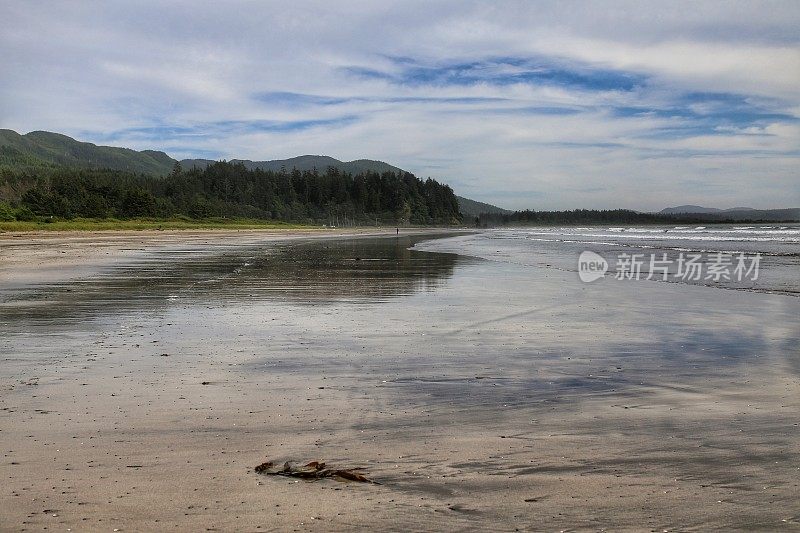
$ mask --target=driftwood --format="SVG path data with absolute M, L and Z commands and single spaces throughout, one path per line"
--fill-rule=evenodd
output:
M 381 484 L 370 479 L 360 472 L 362 468 L 341 469 L 327 468 L 325 462 L 313 461 L 301 466 L 295 465 L 290 462 L 286 462 L 281 469 L 275 469 L 273 462 L 265 462 L 255 467 L 254 471 L 259 474 L 265 475 L 291 477 L 314 481 L 326 478 L 331 478 L 364 483 Z

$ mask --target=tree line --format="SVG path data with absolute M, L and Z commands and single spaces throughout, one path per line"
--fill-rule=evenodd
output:
M 312 223 L 334 223 L 345 220 L 358 224 L 378 223 L 432 225 L 461 223 L 458 202 L 451 188 L 432 179 L 422 180 L 409 173 L 369 172 L 353 175 L 331 166 L 323 172 L 294 170 L 268 171 L 257 169 L 249 170 L 242 164 L 221 161 L 202 168 L 182 169 L 179 164 L 164 178 L 105 169 L 81 169 L 60 167 L 38 170 L 24 176 L 5 170 L 0 177 L 0 183 L 10 190 L 25 188 L 13 205 L 5 205 L 5 216 L 23 220 L 55 218 L 116 218 L 120 219 L 188 217 L 194 219 L 221 218 L 241 218 Z M 0 218 L 4 212 L 0 203 Z
M 686 223 L 736 223 L 736 219 L 728 217 L 724 214 L 701 214 L 697 213 L 677 214 L 645 213 L 625 209 L 603 210 L 577 209 L 562 211 L 541 211 L 527 210 L 508 213 L 484 213 L 477 216 L 474 221 L 475 225 L 483 228 L 513 225 L 569 225 L 592 224 L 663 224 Z

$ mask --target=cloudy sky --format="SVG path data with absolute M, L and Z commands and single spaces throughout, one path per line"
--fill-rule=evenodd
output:
M 779 1 L 533 2 L 367 2 L 103 1 L 57 2 L 0 0 L 0 129 L 56 131 L 99 144 L 163 150 L 175 157 L 271 159 L 321 153 L 345 160 L 378 159 L 451 184 L 459 194 L 511 208 L 623 207 L 646 210 L 687 203 L 716 206 L 791 207 L 800 206 L 800 1 Z

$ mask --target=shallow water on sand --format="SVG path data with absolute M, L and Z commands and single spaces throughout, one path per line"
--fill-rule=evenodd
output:
M 0 304 L 3 310 L 4 325 L 10 328 L 20 325 L 26 327 L 38 319 L 46 327 L 77 320 L 110 318 L 120 314 L 136 317 L 144 310 L 153 309 L 165 310 L 187 304 L 220 303 L 249 306 L 262 301 L 317 305 L 338 302 L 380 302 L 386 299 L 434 289 L 452 276 L 456 263 L 471 261 L 451 254 L 430 254 L 408 250 L 418 239 L 402 238 L 362 238 L 346 240 L 291 241 L 244 245 L 217 243 L 211 245 L 171 246 L 140 254 L 138 258 L 106 268 L 101 274 L 81 279 L 0 287 Z
M 187 458 L 223 481 L 231 501 L 219 497 L 220 487 L 206 487 L 204 525 L 218 527 L 299 526 L 302 516 L 326 516 L 326 529 L 404 525 L 410 529 L 513 528 L 588 528 L 797 527 L 800 496 L 800 353 L 800 299 L 784 294 L 722 290 L 712 287 L 608 279 L 596 284 L 580 283 L 575 272 L 419 250 L 427 246 L 457 246 L 475 236 L 417 243 L 430 237 L 257 243 L 243 248 L 229 243 L 203 248 L 162 248 L 83 280 L 0 289 L 3 447 L 9 451 L 2 473 L 15 494 L 35 494 L 35 508 L 61 508 L 59 524 L 81 523 L 78 502 L 97 497 L 100 474 L 137 487 L 128 505 L 147 510 L 156 499 L 174 497 L 161 477 L 181 474 L 192 486 L 202 486 L 204 472 L 183 470 Z M 351 489 L 333 513 L 322 507 L 326 485 L 294 486 L 255 486 L 248 467 L 259 463 L 265 454 L 276 461 L 304 458 L 365 465 L 382 486 Z M 87 459 L 73 443 L 92 437 L 103 453 L 125 456 L 125 463 L 153 465 L 144 478 L 126 468 L 79 468 Z M 55 464 L 69 495 L 60 497 L 40 482 L 40 463 Z M 164 527 L 200 525 L 168 506 L 155 512 Z M 26 513 L 0 516 L 0 526 L 17 527 Z M 129 527 L 153 525 L 131 515 L 119 521 Z M 4 493 L 0 505 L 7 509 L 20 498 Z M 275 515 L 275 501 L 299 514 Z

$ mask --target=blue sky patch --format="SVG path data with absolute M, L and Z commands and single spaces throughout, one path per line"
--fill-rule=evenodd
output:
M 500 57 L 473 61 L 462 61 L 440 62 L 428 64 L 408 58 L 390 58 L 392 68 L 385 70 L 353 66 L 344 68 L 344 73 L 355 77 L 380 80 L 403 86 L 470 86 L 482 84 L 501 86 L 520 84 L 567 87 L 593 91 L 631 91 L 645 85 L 648 78 L 644 74 L 610 69 L 592 68 L 572 62 L 557 61 L 549 58 Z

